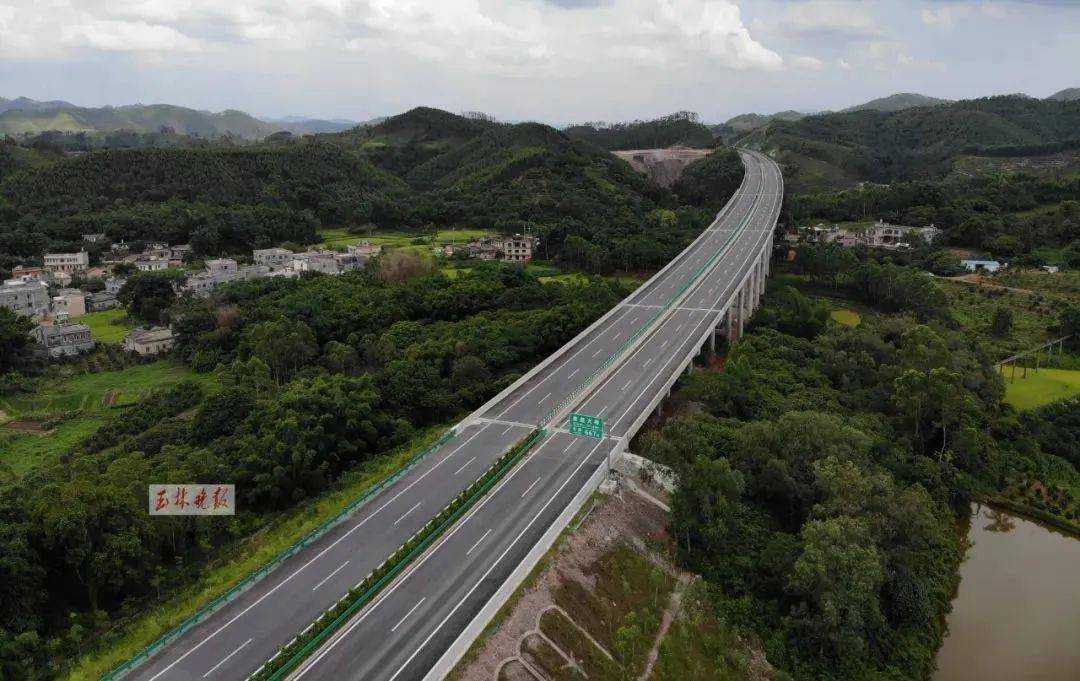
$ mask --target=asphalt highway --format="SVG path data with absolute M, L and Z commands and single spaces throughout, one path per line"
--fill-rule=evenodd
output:
M 561 356 L 472 419 L 457 434 L 414 469 L 240 596 L 188 631 L 125 677 L 147 681 L 219 679 L 240 681 L 248 676 L 380 563 L 595 371 L 689 282 L 694 286 L 678 307 L 631 347 L 575 410 L 606 418 L 611 438 L 598 442 L 568 435 L 562 422 L 549 424 L 549 436 L 431 550 L 309 660 L 296 676 L 309 679 L 420 679 L 430 669 L 599 466 L 648 407 L 663 382 L 677 372 L 722 315 L 721 305 L 734 293 L 774 228 L 782 196 L 779 168 L 760 154 L 743 152 L 746 175 L 742 188 L 703 234 L 669 265 L 628 297 L 604 321 L 572 341 Z M 700 272 L 718 253 L 722 254 L 707 272 Z

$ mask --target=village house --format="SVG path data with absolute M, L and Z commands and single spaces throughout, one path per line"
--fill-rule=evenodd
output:
M 4 282 L 0 289 L 0 306 L 6 307 L 17 314 L 37 318 L 44 316 L 49 312 L 50 302 L 47 285 L 40 280 L 26 279 L 13 279 Z
M 379 255 L 382 249 L 381 245 L 373 244 L 367 241 L 362 241 L 357 244 L 348 246 L 347 252 L 354 255 L 368 257 Z
M 105 292 L 115 295 L 118 294 L 120 290 L 126 282 L 126 278 L 120 277 L 109 277 L 105 282 Z
M 465 247 L 470 258 L 481 260 L 499 260 L 510 262 L 526 263 L 532 260 L 533 251 L 538 242 L 536 236 L 515 234 L 511 236 L 500 236 L 486 237 L 477 241 L 471 242 Z M 457 253 L 459 249 L 448 246 L 450 255 Z M 447 253 L 446 248 L 443 253 Z
M 60 324 L 56 325 L 39 325 L 31 333 L 34 340 L 41 346 L 44 353 L 51 358 L 70 356 L 93 350 L 95 346 L 89 327 L 83 324 Z
M 273 268 L 287 267 L 291 262 L 294 255 L 292 251 L 282 248 L 269 248 L 265 249 L 257 249 L 253 251 L 253 262 L 257 265 L 264 265 Z
M 84 250 L 76 253 L 49 253 L 44 255 L 44 265 L 47 270 L 55 274 L 60 272 L 67 273 L 76 273 L 85 271 L 89 266 L 89 255 Z
M 171 328 L 154 326 L 153 327 L 136 329 L 129 333 L 122 341 L 122 347 L 127 351 L 144 356 L 161 354 L 170 350 L 174 343 L 174 336 Z
M 65 320 L 75 317 L 83 316 L 87 313 L 86 300 L 86 294 L 79 289 L 67 288 L 59 290 L 57 295 L 52 298 L 51 307 L 51 314 L 55 320 Z
M 119 302 L 117 298 L 114 294 L 103 291 L 98 293 L 90 294 L 86 299 L 86 307 L 89 312 L 99 312 L 119 307 Z
M 106 233 L 94 233 L 90 234 L 82 234 L 81 237 L 82 240 L 87 243 L 96 243 L 100 241 L 104 241 L 106 237 Z
M 983 272 L 994 273 L 1000 270 L 1002 265 L 999 261 L 993 260 L 961 260 L 961 264 L 969 271 L 974 272 Z
M 134 262 L 134 266 L 141 272 L 149 272 L 160 271 L 169 268 L 171 264 L 167 258 L 159 255 L 139 255 Z
M 45 281 L 49 281 L 49 272 L 42 267 L 26 266 L 19 265 L 15 267 L 12 272 L 12 279 L 28 281 L 28 280 Z

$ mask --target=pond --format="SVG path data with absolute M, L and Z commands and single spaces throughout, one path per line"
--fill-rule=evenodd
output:
M 1080 541 L 1018 516 L 975 504 L 967 537 L 972 544 L 960 569 L 961 583 L 947 621 L 949 631 L 938 654 L 934 681 L 1057 681 L 1080 679 Z

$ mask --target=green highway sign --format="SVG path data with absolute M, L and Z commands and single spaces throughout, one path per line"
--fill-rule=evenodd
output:
M 604 420 L 601 418 L 583 414 L 575 413 L 570 414 L 570 434 L 601 440 L 604 438 Z

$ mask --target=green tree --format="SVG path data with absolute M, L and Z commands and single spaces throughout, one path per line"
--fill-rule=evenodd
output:
M 789 625 L 799 644 L 818 658 L 833 656 L 850 660 L 866 654 L 871 639 L 884 625 L 878 594 L 885 577 L 882 559 L 874 543 L 865 520 L 849 517 L 837 517 L 821 520 L 811 520 L 802 528 L 803 549 L 795 564 L 787 587 L 798 602 L 792 609 Z
M 1005 337 L 1011 332 L 1014 323 L 1012 310 L 1005 306 L 1000 306 L 995 309 L 991 322 L 990 329 L 992 334 L 998 337 Z
M 276 320 L 255 324 L 245 331 L 244 342 L 249 351 L 269 367 L 272 375 L 279 385 L 284 383 L 301 367 L 308 363 L 318 355 L 318 347 L 315 336 L 310 327 L 301 320 L 282 318 Z
M 32 319 L 15 313 L 6 307 L 0 307 L 0 373 L 14 369 L 21 368 L 25 360 L 25 350 L 30 342 L 29 332 L 35 327 Z

